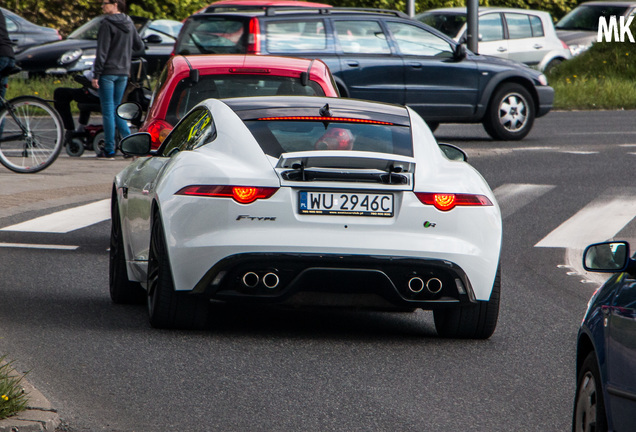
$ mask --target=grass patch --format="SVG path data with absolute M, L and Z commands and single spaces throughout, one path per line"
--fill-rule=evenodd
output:
M 18 413 L 26 409 L 28 403 L 28 399 L 27 395 L 20 384 L 24 376 L 16 373 L 12 366 L 12 362 L 5 362 L 7 356 L 0 356 L 0 420 Z
M 568 110 L 619 109 L 636 109 L 636 44 L 627 42 L 623 43 L 604 43 L 594 43 L 591 48 L 578 56 L 559 65 L 548 77 L 549 83 L 555 90 L 555 108 Z
M 19 96 L 35 96 L 52 101 L 54 90 L 59 87 L 65 87 L 78 88 L 81 86 L 70 76 L 51 76 L 47 77 L 25 79 L 17 77 L 10 77 L 7 91 L 5 97 L 8 99 Z

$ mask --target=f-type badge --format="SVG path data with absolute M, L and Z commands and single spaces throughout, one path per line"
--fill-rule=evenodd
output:
M 426 228 L 434 228 L 436 225 L 436 223 L 433 223 L 429 221 L 425 221 L 423 224 L 423 227 Z
M 244 215 L 240 215 L 235 219 L 238 221 L 242 220 L 255 221 L 275 221 L 277 217 L 257 216 Z

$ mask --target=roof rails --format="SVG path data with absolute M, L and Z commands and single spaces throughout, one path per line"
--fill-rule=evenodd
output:
M 264 11 L 266 16 L 271 16 L 276 15 L 276 12 L 298 12 L 324 14 L 343 13 L 349 12 L 354 13 L 360 12 L 361 13 L 389 14 L 399 17 L 410 18 L 406 13 L 396 10 L 372 8 L 344 7 L 317 7 L 295 6 L 279 6 L 271 5 L 267 6 L 249 5 L 220 5 L 218 6 L 210 6 L 203 11 L 203 13 L 230 12 L 259 11 Z

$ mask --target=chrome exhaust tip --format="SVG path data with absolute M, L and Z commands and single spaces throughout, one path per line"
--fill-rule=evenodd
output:
M 426 287 L 429 292 L 433 294 L 436 294 L 440 292 L 443 286 L 443 284 L 441 280 L 437 278 L 430 278 L 426 283 Z
M 255 288 L 258 284 L 260 279 L 258 275 L 256 273 L 252 272 L 248 272 L 243 275 L 242 279 L 243 285 L 249 288 Z
M 274 273 L 270 272 L 270 273 L 265 274 L 263 278 L 263 282 L 264 286 L 270 289 L 273 289 L 277 287 L 280 281 L 279 282 L 279 277 Z
M 424 287 L 424 282 L 421 278 L 417 277 L 412 277 L 408 282 L 408 287 L 410 291 L 414 293 L 418 293 L 421 292 Z

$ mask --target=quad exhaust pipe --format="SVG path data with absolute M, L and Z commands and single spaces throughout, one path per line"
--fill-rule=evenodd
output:
M 443 284 L 441 280 L 437 278 L 429 278 L 426 282 L 421 278 L 416 276 L 411 278 L 408 282 L 408 287 L 411 292 L 416 293 L 420 293 L 425 287 L 428 292 L 432 294 L 436 294 L 440 292 L 443 286 Z
M 245 273 L 242 278 L 242 282 L 245 287 L 250 288 L 256 288 L 260 282 L 268 289 L 272 289 L 276 288 L 280 284 L 280 280 L 277 274 L 273 272 L 269 272 L 264 275 L 261 280 L 260 276 L 256 273 L 251 271 Z

